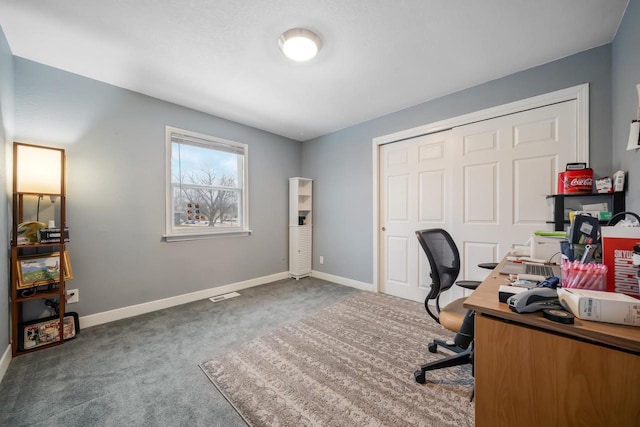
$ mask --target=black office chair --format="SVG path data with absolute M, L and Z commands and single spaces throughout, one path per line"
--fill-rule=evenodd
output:
M 442 293 L 449 290 L 455 283 L 469 289 L 474 289 L 482 282 L 474 281 L 464 281 L 456 282 L 460 269 L 460 256 L 456 245 L 449 233 L 442 229 L 428 229 L 416 231 L 417 237 L 428 259 L 430 265 L 432 282 L 430 291 L 425 300 L 425 307 L 428 314 L 437 322 L 447 329 L 456 333 L 453 343 L 435 339 L 428 346 L 429 351 L 433 353 L 437 352 L 438 345 L 454 352 L 454 355 L 440 360 L 424 364 L 414 374 L 415 380 L 421 384 L 425 383 L 425 371 L 473 363 L 473 312 L 464 308 L 463 303 L 466 298 L 458 298 L 441 309 L 439 300 Z M 428 303 L 435 299 L 435 313 Z

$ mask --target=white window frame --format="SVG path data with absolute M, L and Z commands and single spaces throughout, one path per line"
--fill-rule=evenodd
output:
M 242 236 L 247 236 L 251 234 L 251 230 L 249 226 L 249 212 L 248 171 L 248 145 L 187 130 L 166 126 L 165 137 L 166 179 L 165 183 L 166 195 L 166 221 L 164 238 L 166 242 L 203 239 L 219 237 Z M 241 194 L 238 217 L 243 219 L 240 227 L 208 227 L 178 228 L 174 226 L 173 188 L 171 166 L 172 162 L 172 134 L 198 139 L 197 143 L 193 144 L 214 150 L 222 145 L 226 145 L 242 152 L 243 158 L 242 171 L 239 175 Z

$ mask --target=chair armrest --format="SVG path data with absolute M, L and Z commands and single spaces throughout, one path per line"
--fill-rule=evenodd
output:
M 481 263 L 477 266 L 481 268 L 493 270 L 498 264 L 499 263 L 490 262 L 492 263 Z
M 464 288 L 474 290 L 483 282 L 479 281 L 463 280 L 461 281 L 457 281 L 456 284 L 457 285 Z

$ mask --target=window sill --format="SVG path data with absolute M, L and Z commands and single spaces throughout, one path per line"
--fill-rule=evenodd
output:
M 182 241 L 201 240 L 218 238 L 233 237 L 246 237 L 252 235 L 252 230 L 243 230 L 241 231 L 215 232 L 216 233 L 188 234 L 167 234 L 163 235 L 164 241 L 168 243 Z

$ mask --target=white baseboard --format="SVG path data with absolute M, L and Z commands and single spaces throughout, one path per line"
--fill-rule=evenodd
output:
M 311 275 L 312 277 L 332 282 L 338 284 L 351 287 L 362 290 L 367 291 L 374 292 L 373 284 L 358 281 L 334 275 L 313 270 Z
M 79 320 L 81 329 L 87 328 L 114 321 L 147 313 L 196 301 L 273 282 L 280 280 L 287 279 L 289 275 L 288 271 L 271 275 L 199 291 L 135 305 L 120 308 L 90 315 L 80 317 Z M 371 284 L 316 271 L 312 271 L 312 277 L 320 279 L 366 291 L 373 291 L 373 285 Z
M 280 280 L 289 278 L 288 271 L 271 275 L 208 289 L 149 302 L 125 307 L 104 312 L 80 317 L 79 320 L 81 330 L 87 328 L 114 321 L 147 313 L 208 298 Z
M 2 355 L 0 359 L 0 382 L 1 382 L 8 369 L 10 363 L 12 359 L 12 353 L 11 344 L 9 344 Z

